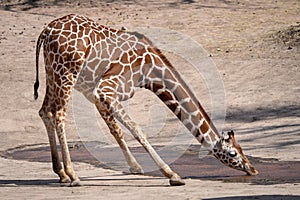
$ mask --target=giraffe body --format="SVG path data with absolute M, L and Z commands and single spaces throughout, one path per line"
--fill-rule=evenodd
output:
M 252 176 L 258 173 L 251 165 L 236 142 L 232 132 L 227 139 L 219 134 L 195 96 L 182 79 L 179 74 L 162 53 L 153 45 L 149 39 L 139 33 L 113 29 L 100 25 L 85 17 L 72 14 L 52 21 L 42 32 L 37 42 L 36 59 L 36 67 L 37 73 L 34 96 L 38 98 L 38 62 L 40 49 L 43 45 L 46 76 L 46 93 L 42 107 L 39 112 L 47 130 L 50 145 L 54 172 L 58 174 L 61 182 L 69 182 L 73 185 L 79 185 L 79 179 L 75 174 L 70 159 L 65 131 L 65 125 L 66 109 L 73 89 L 80 91 L 88 100 L 96 106 L 100 114 L 105 121 L 120 147 L 123 153 L 132 173 L 143 173 L 142 169 L 131 153 L 123 137 L 123 133 L 116 120 L 124 125 L 148 152 L 164 175 L 169 178 L 171 185 L 180 185 L 184 184 L 179 175 L 172 171 L 168 165 L 162 160 L 152 147 L 145 136 L 135 122 L 127 115 L 120 102 L 131 98 L 134 94 L 135 89 L 139 87 L 151 90 L 167 105 L 204 147 L 208 149 L 214 156 L 230 167 L 245 171 Z M 56 135 L 61 146 L 63 166 L 59 160 L 56 144 Z

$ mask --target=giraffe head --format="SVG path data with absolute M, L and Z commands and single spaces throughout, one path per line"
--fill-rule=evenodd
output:
M 254 168 L 244 154 L 240 145 L 236 142 L 233 131 L 231 131 L 226 134 L 222 133 L 222 136 L 215 146 L 212 151 L 212 154 L 224 164 L 230 167 L 235 169 L 244 171 L 249 175 L 257 175 L 258 171 Z

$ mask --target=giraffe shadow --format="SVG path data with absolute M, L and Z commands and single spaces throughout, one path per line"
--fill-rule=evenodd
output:
M 112 175 L 108 177 L 82 177 L 80 178 L 83 184 L 83 186 L 95 186 L 100 187 L 98 186 L 117 187 L 160 187 L 158 188 L 165 187 L 173 187 L 168 184 L 168 179 L 160 177 L 140 177 L 142 176 L 136 177 L 129 177 L 131 178 L 126 177 L 122 178 L 123 177 L 121 176 L 125 174 L 115 174 L 117 175 Z M 160 182 L 161 183 L 157 183 L 158 180 L 164 180 L 165 184 Z M 114 177 L 114 176 L 118 176 L 119 177 Z
M 18 179 L 4 180 L 0 179 L 0 187 L 9 187 L 26 186 L 39 186 L 37 185 L 51 186 L 55 187 L 59 184 L 57 179 L 38 179 L 22 180 Z
M 276 200 L 295 200 L 300 199 L 300 196 L 294 195 L 255 195 L 251 196 L 239 196 L 231 197 L 233 196 L 228 197 L 210 198 L 206 198 L 202 200 L 251 200 L 255 199 L 262 200 L 271 200 L 269 199 Z
M 180 157 L 170 164 L 171 168 L 184 178 L 229 182 L 240 183 L 238 182 L 249 183 L 259 185 L 271 185 L 287 183 L 297 184 L 300 183 L 300 176 L 299 172 L 300 168 L 300 161 L 279 161 L 278 159 L 247 156 L 250 161 L 260 173 L 258 176 L 247 176 L 242 172 L 224 166 L 216 159 L 212 157 L 207 157 L 199 158 L 199 145 L 191 145 L 188 150 L 183 153 Z M 48 145 L 39 145 L 22 148 L 18 147 L 4 152 L 0 152 L 0 156 L 11 159 L 20 160 L 25 160 L 33 162 L 51 162 L 51 158 L 49 155 L 50 150 Z M 77 148 L 70 149 L 71 156 L 75 162 L 81 162 L 88 163 L 96 167 L 109 169 L 109 166 L 102 163 L 87 151 L 83 145 L 77 145 Z M 131 181 L 137 181 L 143 184 L 143 180 L 147 180 L 141 177 L 132 177 L 116 175 L 117 177 L 112 176 L 108 180 L 107 177 L 102 178 L 84 177 L 81 180 L 88 183 L 92 183 L 91 185 L 98 184 L 91 181 L 97 180 L 102 183 L 99 184 L 109 186 L 114 184 L 119 185 L 119 181 L 124 180 L 124 182 Z M 26 181 L 18 180 L 0 180 L 0 185 L 17 185 L 19 184 L 24 185 L 37 184 L 50 185 L 55 184 L 57 180 L 50 179 L 48 180 L 30 180 Z M 148 180 L 163 179 L 168 180 L 162 177 L 161 171 L 157 170 L 155 171 L 147 171 L 146 175 L 153 176 Z M 113 157 L 110 153 L 118 150 L 117 146 L 111 148 L 99 149 L 99 155 Z M 139 153 L 145 150 L 141 147 L 131 147 L 133 154 Z M 136 157 L 139 161 L 142 155 L 143 159 L 145 154 L 137 154 Z M 161 155 L 164 159 L 168 156 L 169 152 Z M 126 171 L 128 166 L 125 164 L 121 166 Z M 154 146 L 157 150 L 160 147 Z M 175 147 L 171 149 L 177 150 Z M 123 171 L 119 169 L 118 171 Z
M 115 178 L 114 179 L 113 174 L 111 178 L 91 177 L 81 177 L 81 183 L 83 187 L 85 186 L 108 187 L 171 187 L 171 186 L 167 184 L 167 180 L 165 184 L 153 184 L 153 181 L 155 181 L 162 178 L 153 177 L 149 178 L 137 177 L 139 178 Z M 61 187 L 63 186 L 68 187 L 71 186 L 67 183 L 68 184 L 63 184 L 58 182 L 58 179 L 34 179 L 24 180 L 16 179 L 6 180 L 0 179 L 0 188 L 3 187 L 10 187 L 31 186 L 38 186 L 57 187 Z

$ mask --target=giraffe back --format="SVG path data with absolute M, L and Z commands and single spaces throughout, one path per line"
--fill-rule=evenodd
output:
M 151 58 L 143 54 L 146 52 L 154 52 L 154 54 L 160 53 L 158 49 L 153 48 L 152 42 L 143 35 L 136 32 L 132 32 L 114 29 L 100 25 L 87 17 L 71 14 L 55 20 L 48 24 L 46 28 L 41 33 L 37 43 L 37 50 L 36 55 L 37 65 L 37 75 L 38 73 L 38 61 L 39 51 L 43 42 L 44 59 L 47 75 L 51 74 L 54 77 L 59 76 L 69 75 L 65 77 L 71 81 L 76 81 L 75 89 L 79 90 L 89 99 L 96 84 L 104 75 L 109 76 L 122 73 L 127 75 L 134 79 L 132 86 L 140 78 L 141 74 L 146 74 L 148 69 L 146 65 L 142 70 L 140 66 L 147 62 L 152 63 Z M 158 62 L 163 62 L 162 60 Z

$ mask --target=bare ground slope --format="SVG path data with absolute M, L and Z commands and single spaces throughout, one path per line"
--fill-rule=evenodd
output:
M 0 47 L 0 90 L 0 108 L 1 112 L 0 121 L 1 133 L 0 151 L 4 152 L 11 148 L 24 147 L 37 144 L 44 144 L 48 142 L 44 127 L 37 113 L 43 99 L 33 100 L 33 85 L 35 74 L 35 43 L 38 35 L 45 25 L 55 18 L 70 13 L 76 13 L 86 15 L 105 25 L 120 28 L 124 26 L 133 29 L 140 26 L 159 27 L 178 31 L 191 37 L 205 48 L 212 56 L 224 83 L 227 106 L 226 122 L 223 128 L 235 130 L 239 141 L 248 155 L 264 158 L 273 158 L 283 161 L 300 161 L 300 54 L 299 38 L 300 6 L 298 0 L 276 1 L 270 0 L 264 1 L 254 0 L 250 1 L 220 0 L 181 1 L 177 0 L 160 1 L 156 0 L 146 1 L 21 1 L 9 0 L 11 1 L 0 1 Z M 120 172 L 96 167 L 80 162 L 75 163 L 75 170 L 82 179 L 85 186 L 80 188 L 59 187 L 56 181 L 56 176 L 51 172 L 51 163 L 31 162 L 20 160 L 0 158 L 0 199 L 56 199 L 64 196 L 68 199 L 74 198 L 85 199 L 152 199 L 156 198 L 167 199 L 252 199 L 296 199 L 300 192 L 299 183 L 282 183 L 266 185 L 243 183 L 230 183 L 197 179 L 186 179 L 187 185 L 183 187 L 169 187 L 166 179 L 154 177 L 125 175 Z M 147 118 L 140 111 L 146 112 L 153 102 L 158 103 L 151 97 L 138 93 L 131 103 L 139 124 L 147 126 Z M 149 133 L 151 142 L 159 145 L 172 138 L 172 127 L 177 126 L 177 122 L 170 117 L 167 122 L 172 125 L 165 128 L 163 133 L 156 135 Z M 198 79 L 191 73 L 187 72 L 184 61 L 171 54 L 169 59 L 188 80 Z M 76 141 L 80 139 L 77 133 L 70 106 L 67 130 L 69 141 Z M 195 84 L 194 88 L 206 108 L 210 110 L 210 98 L 205 87 Z M 44 83 L 40 89 L 41 97 L 44 93 Z M 44 79 L 43 70 L 41 70 L 41 83 Z

